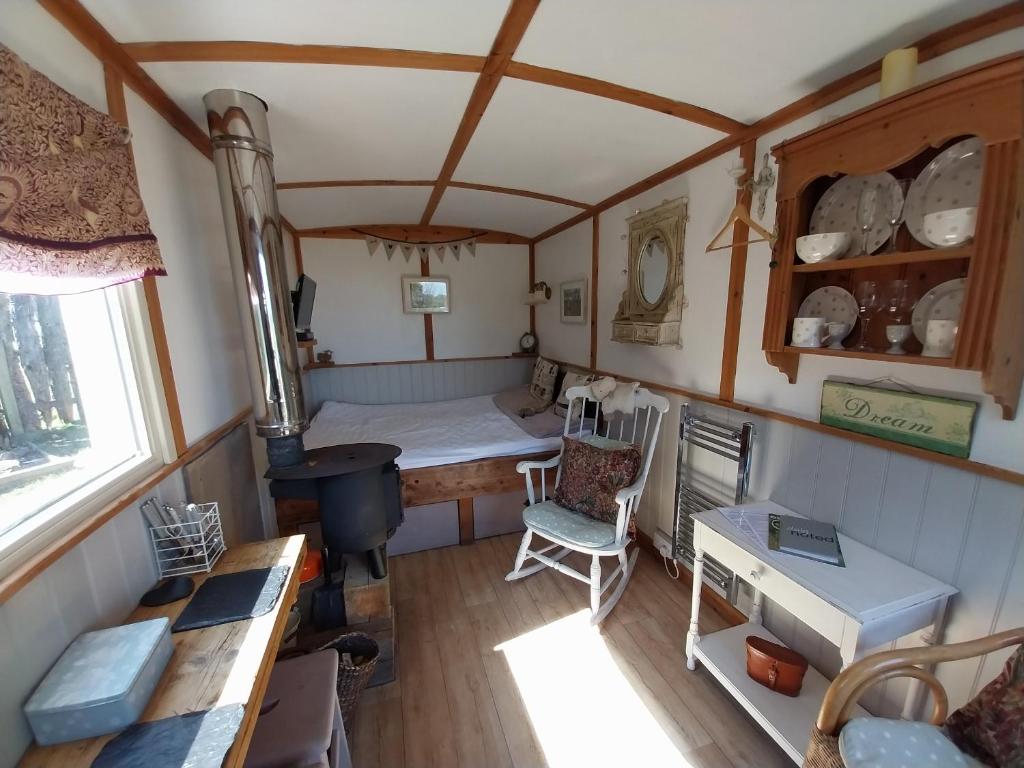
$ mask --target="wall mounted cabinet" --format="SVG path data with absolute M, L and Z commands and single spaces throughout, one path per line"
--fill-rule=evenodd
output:
M 801 354 L 813 354 L 893 361 L 981 371 L 984 388 L 1002 408 L 1003 418 L 1014 419 L 1024 373 L 1024 258 L 1021 229 L 1022 139 L 1024 124 L 1024 54 L 998 59 L 896 95 L 773 147 L 779 166 L 777 233 L 769 282 L 763 346 L 768 361 L 795 382 Z M 796 257 L 796 238 L 809 233 L 815 205 L 845 176 L 865 176 L 887 172 L 897 179 L 915 179 L 945 151 L 974 136 L 982 143 L 979 188 L 970 194 L 977 216 L 973 240 L 952 248 L 935 248 L 916 240 L 906 222 L 898 231 L 893 251 L 808 264 Z M 906 279 L 915 302 L 939 285 L 960 279 L 964 281 L 955 344 L 949 356 L 922 356 L 920 342 L 911 336 L 904 356 L 886 354 L 885 322 L 868 323 L 867 350 L 862 350 L 863 322 L 858 320 L 842 348 L 806 348 L 792 345 L 793 322 L 803 301 L 816 289 L 833 284 L 851 292 L 864 279 L 883 284 Z M 942 201 L 942 194 L 935 194 L 927 205 L 957 207 L 954 200 Z M 916 234 L 921 237 L 921 210 L 917 210 Z

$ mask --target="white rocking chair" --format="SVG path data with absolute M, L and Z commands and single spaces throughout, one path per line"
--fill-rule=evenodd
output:
M 506 577 L 507 581 L 517 580 L 549 567 L 590 585 L 591 601 L 591 624 L 597 624 L 603 620 L 621 597 L 633 570 L 638 550 L 626 558 L 628 523 L 638 504 L 646 482 L 663 415 L 668 411 L 669 403 L 666 398 L 642 388 L 635 393 L 635 411 L 629 416 L 617 413 L 605 418 L 605 436 L 599 436 L 601 406 L 588 386 L 571 387 L 566 393 L 569 404 L 563 436 L 576 431 L 576 438 L 602 445 L 615 440 L 633 442 L 641 447 L 641 469 L 634 483 L 617 493 L 618 513 L 615 525 L 561 507 L 547 497 L 545 470 L 557 467 L 554 488 L 560 478 L 562 453 L 545 461 L 525 461 L 517 464 L 517 471 L 525 475 L 529 503 L 523 514 L 526 529 L 513 569 Z M 589 577 L 561 562 L 571 552 L 579 552 L 593 556 Z M 603 582 L 600 557 L 618 557 L 619 564 Z M 536 551 L 529 548 L 534 534 L 554 543 Z M 536 496 L 532 470 L 540 470 L 540 498 Z M 601 599 L 616 578 L 620 577 L 614 591 L 602 604 Z M 595 418 L 580 418 L 573 424 L 573 412 L 588 415 L 592 410 Z M 585 434 L 586 423 L 594 425 L 593 436 Z M 524 567 L 525 562 L 531 558 L 538 562 Z

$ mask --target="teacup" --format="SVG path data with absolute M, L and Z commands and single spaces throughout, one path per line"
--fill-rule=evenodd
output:
M 793 319 L 792 346 L 810 348 L 818 348 L 822 346 L 826 325 L 826 319 L 822 317 L 798 317 Z
M 954 320 L 946 320 L 934 319 L 928 321 L 926 328 L 926 337 L 922 355 L 930 357 L 951 357 L 954 349 L 958 323 Z
M 886 338 L 890 343 L 890 347 L 885 353 L 895 355 L 904 355 L 906 353 L 902 345 L 910 335 L 912 328 L 910 325 L 896 324 L 886 325 Z
M 827 325 L 827 334 L 823 340 L 823 343 L 828 343 L 830 349 L 842 350 L 845 349 L 842 343 L 851 330 L 851 324 L 843 322 L 829 322 Z

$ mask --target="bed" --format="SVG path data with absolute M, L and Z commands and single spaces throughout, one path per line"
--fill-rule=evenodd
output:
M 514 470 L 520 460 L 545 459 L 558 452 L 564 420 L 548 412 L 524 420 L 500 410 L 493 394 L 462 399 L 427 403 L 367 405 L 330 401 L 324 403 L 303 438 L 306 449 L 356 442 L 382 442 L 397 445 L 403 450 L 396 462 L 402 472 L 403 504 L 408 507 L 451 501 L 458 501 L 460 543 L 474 541 L 473 498 L 479 496 L 505 493 L 524 489 L 524 478 Z M 320 521 L 316 500 L 277 498 L 275 504 L 280 535 L 299 532 L 299 526 Z

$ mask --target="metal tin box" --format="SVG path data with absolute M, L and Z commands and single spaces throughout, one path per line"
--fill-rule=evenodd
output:
M 82 634 L 71 643 L 42 681 L 23 708 L 38 744 L 47 745 L 87 738 L 118 731 L 137 721 L 147 704 L 173 652 L 168 618 L 160 618 Z

